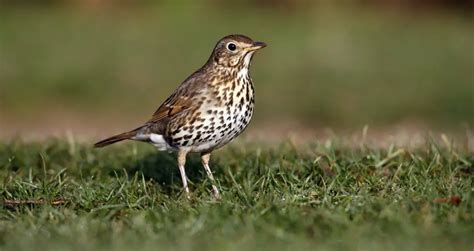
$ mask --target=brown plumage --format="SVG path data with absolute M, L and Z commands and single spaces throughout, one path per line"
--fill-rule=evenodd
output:
M 219 40 L 206 64 L 187 78 L 161 106 L 156 110 L 151 119 L 139 127 L 131 131 L 116 135 L 96 143 L 94 147 L 103 147 L 127 139 L 142 141 L 153 144 L 159 150 L 178 151 L 178 162 L 185 192 L 190 196 L 184 166 L 187 153 L 193 152 L 201 153 L 203 165 L 210 179 L 214 182 L 213 176 L 208 164 L 211 152 L 216 149 L 223 146 L 239 135 L 249 123 L 253 113 L 254 105 L 254 89 L 249 73 L 250 62 L 255 51 L 266 46 L 263 42 L 255 42 L 251 39 L 242 35 L 230 35 Z M 213 183 L 213 194 L 219 199 L 219 191 Z

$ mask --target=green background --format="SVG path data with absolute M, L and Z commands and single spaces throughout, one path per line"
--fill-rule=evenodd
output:
M 110 120 L 116 128 L 131 128 L 146 120 L 165 98 L 190 74 L 205 62 L 217 40 L 227 34 L 240 33 L 265 42 L 269 45 L 254 57 L 251 72 L 255 83 L 257 104 L 254 123 L 254 128 L 264 125 L 296 124 L 311 128 L 360 128 L 366 124 L 373 126 L 390 126 L 395 124 L 426 125 L 431 128 L 459 128 L 474 122 L 474 25 L 470 15 L 460 10 L 434 8 L 396 9 L 385 6 L 348 4 L 344 5 L 318 4 L 226 4 L 210 1 L 203 1 L 198 4 L 146 3 L 99 7 L 68 5 L 8 5 L 0 10 L 0 117 L 5 127 L 20 124 L 26 129 L 37 130 L 37 124 L 77 127 L 78 123 L 91 128 L 105 128 Z M 73 122 L 59 125 L 62 120 Z

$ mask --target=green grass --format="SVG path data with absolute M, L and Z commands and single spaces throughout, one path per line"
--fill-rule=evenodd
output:
M 289 142 L 273 147 L 260 143 L 238 143 L 216 153 L 211 163 L 222 192 L 222 201 L 216 203 L 211 196 L 210 185 L 196 155 L 188 158 L 187 169 L 191 180 L 192 200 L 187 200 L 181 193 L 181 183 L 173 154 L 159 153 L 144 144 L 126 143 L 102 150 L 91 149 L 90 144 L 76 143 L 71 140 L 51 140 L 39 143 L 24 143 L 17 141 L 0 143 L 0 194 L 6 200 L 65 200 L 66 204 L 55 206 L 48 205 L 0 207 L 0 250 L 147 250 L 409 250 L 472 250 L 474 245 L 473 194 L 472 184 L 474 155 L 461 147 L 441 145 L 430 141 L 416 149 L 393 146 L 383 149 L 368 146 L 348 147 L 337 139 L 300 146 L 295 146 Z M 447 198 L 458 195 L 461 199 L 460 205 L 436 202 L 436 198 Z
M 158 4 L 101 10 L 75 10 L 71 8 L 37 8 L 29 7 L 0 9 L 0 114 L 7 122 L 16 121 L 20 124 L 33 124 L 46 118 L 53 120 L 95 121 L 108 118 L 131 127 L 137 125 L 132 122 L 145 120 L 179 83 L 206 61 L 216 41 L 228 33 L 242 33 L 266 42 L 269 46 L 257 54 L 251 67 L 256 89 L 257 109 L 255 123 L 293 119 L 298 123 L 321 126 L 352 128 L 366 124 L 383 126 L 406 120 L 430 124 L 434 127 L 455 126 L 474 123 L 474 81 L 472 73 L 474 66 L 474 27 L 472 19 L 454 12 L 422 11 L 415 13 L 390 12 L 382 8 L 333 8 L 317 5 L 285 11 L 277 8 L 248 8 L 244 6 L 216 5 L 175 6 Z

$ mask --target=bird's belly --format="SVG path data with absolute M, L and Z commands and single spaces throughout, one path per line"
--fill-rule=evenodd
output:
M 180 148 L 188 148 L 190 152 L 204 152 L 213 150 L 221 147 L 233 140 L 236 137 L 246 128 L 249 123 L 253 113 L 253 103 L 243 103 L 245 104 L 226 107 L 228 106 L 222 106 L 206 107 L 200 110 L 201 114 L 199 120 L 197 120 L 190 126 L 181 128 L 178 133 L 171 136 L 172 144 Z

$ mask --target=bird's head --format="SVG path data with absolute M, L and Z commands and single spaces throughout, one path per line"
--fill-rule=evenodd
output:
M 248 68 L 253 55 L 256 51 L 267 46 L 262 42 L 256 42 L 246 36 L 242 35 L 228 35 L 218 41 L 216 45 L 210 58 L 209 62 L 214 63 L 222 67 L 231 68 Z

